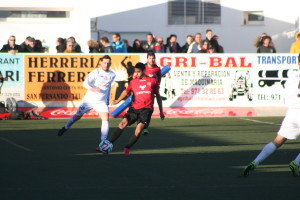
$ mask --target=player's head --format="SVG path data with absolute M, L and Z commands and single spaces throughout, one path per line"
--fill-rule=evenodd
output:
M 136 76 L 136 78 L 143 78 L 145 75 L 145 64 L 144 64 L 140 62 L 139 62 L 135 65 L 134 70 L 136 72 L 134 72 Z
M 104 55 L 101 59 L 100 57 L 101 62 L 101 66 L 104 71 L 108 71 L 111 65 L 111 57 L 108 55 Z
M 155 53 L 151 51 L 147 53 L 147 65 L 151 65 L 152 66 L 154 64 L 155 60 Z

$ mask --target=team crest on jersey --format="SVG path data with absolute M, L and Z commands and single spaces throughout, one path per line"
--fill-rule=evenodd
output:
M 141 90 L 144 90 L 146 86 L 147 85 L 141 85 L 139 86 Z
M 147 82 L 147 85 L 150 86 L 151 86 L 151 82 Z

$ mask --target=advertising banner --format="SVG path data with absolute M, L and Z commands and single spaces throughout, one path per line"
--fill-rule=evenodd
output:
M 294 54 L 156 54 L 156 64 L 161 67 L 168 65 L 172 68 L 162 79 L 160 86 L 160 92 L 163 99 L 163 104 L 166 115 L 170 117 L 181 116 L 193 117 L 202 116 L 256 116 L 255 107 L 284 107 L 284 83 L 298 68 L 298 55 Z M 68 118 L 76 112 L 78 106 L 86 91 L 82 84 L 89 72 L 100 67 L 100 58 L 105 54 L 59 54 L 55 55 L 39 54 L 19 54 L 15 55 L 0 54 L 0 73 L 3 77 L 0 81 L 0 93 L 1 101 L 11 97 L 17 99 L 20 110 L 32 107 L 39 109 L 39 113 L 43 113 L 49 117 L 61 117 Z M 134 65 L 138 62 L 146 63 L 146 54 L 111 54 L 112 64 L 110 69 L 116 73 L 116 78 L 112 85 L 110 99 L 117 99 L 121 93 L 128 85 L 128 80 L 134 72 Z M 96 117 L 98 113 L 92 112 L 84 117 Z M 153 116 L 159 116 L 158 110 L 156 107 Z M 121 104 L 110 107 L 112 111 Z
M 19 54 L 15 55 L 9 54 L 0 54 L 0 100 L 4 102 L 5 102 L 7 98 L 13 98 L 17 101 L 20 100 L 24 100 L 24 68 L 23 55 Z

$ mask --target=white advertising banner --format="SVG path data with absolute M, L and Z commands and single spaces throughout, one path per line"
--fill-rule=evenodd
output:
M 286 80 L 298 67 L 298 59 L 297 55 L 283 54 L 159 54 L 156 59 L 158 65 L 162 66 L 167 65 L 171 66 L 171 70 L 161 82 L 161 95 L 168 99 L 164 102 L 164 106 L 173 107 L 243 107 L 266 106 L 284 106 L 284 84 Z

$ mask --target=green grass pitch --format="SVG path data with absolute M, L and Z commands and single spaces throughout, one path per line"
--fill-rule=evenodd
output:
M 83 119 L 77 122 L 66 134 L 58 138 L 57 131 L 68 119 L 32 120 L 0 120 L 0 199 L 7 200 L 22 199 L 35 200 L 56 200 L 60 199 L 69 200 L 89 200 L 93 199 L 102 200 L 171 200 L 204 199 L 209 200 L 226 199 L 230 200 L 261 199 L 278 199 L 297 198 L 300 184 L 300 177 L 293 177 L 288 167 L 288 163 L 295 158 L 300 151 L 299 140 L 289 141 L 272 155 L 247 178 L 241 177 L 244 166 L 248 164 L 266 144 L 274 138 L 283 118 L 279 117 L 234 117 L 230 118 L 167 118 L 163 121 L 156 118 L 152 119 L 149 130 L 150 135 L 142 135 L 140 139 L 132 149 L 130 156 L 123 156 L 123 148 L 134 130 L 134 126 L 128 127 L 121 137 L 115 142 L 113 153 L 106 155 L 96 152 L 95 148 L 99 144 L 100 124 L 100 119 Z M 121 119 L 112 119 L 110 133 L 115 129 Z

